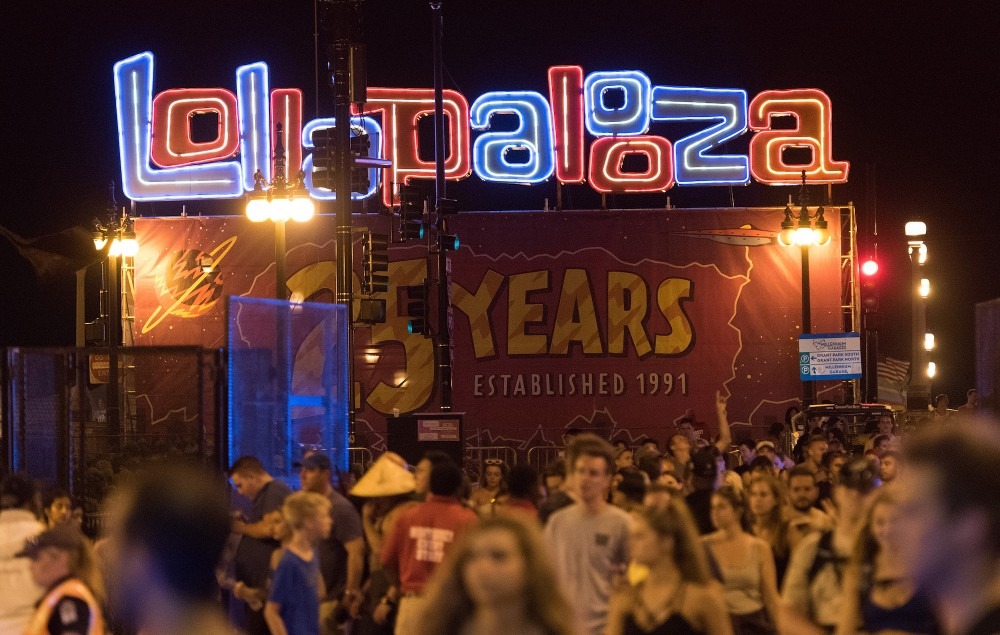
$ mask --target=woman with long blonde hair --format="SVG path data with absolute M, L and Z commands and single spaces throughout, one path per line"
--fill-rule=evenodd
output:
M 613 595 L 609 607 L 607 635 L 629 635 L 651 633 L 669 633 L 673 635 L 732 635 L 732 629 L 721 592 L 709 573 L 705 552 L 693 520 L 683 500 L 673 499 L 666 505 L 656 508 L 648 508 L 637 514 L 630 535 L 630 548 L 633 560 L 649 569 L 648 576 L 636 586 L 624 588 Z
M 445 635 L 482 635 L 505 632 L 527 635 L 570 635 L 576 632 L 572 609 L 562 593 L 537 529 L 518 519 L 499 516 L 486 519 L 463 535 L 430 582 L 427 604 L 422 623 L 424 632 Z

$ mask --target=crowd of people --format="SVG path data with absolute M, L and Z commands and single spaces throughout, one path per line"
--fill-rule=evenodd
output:
M 106 525 L 95 543 L 83 535 L 69 495 L 57 490 L 40 497 L 31 478 L 9 474 L 0 485 L 0 633 L 61 634 L 143 633 L 356 634 L 733 634 L 896 633 L 966 635 L 1000 634 L 1000 489 L 994 475 L 1000 462 L 1000 425 L 971 416 L 934 419 L 921 430 L 903 433 L 889 416 L 875 422 L 866 444 L 834 417 L 797 419 L 802 431 L 793 445 L 784 428 L 762 438 L 733 440 L 723 396 L 717 396 L 718 435 L 709 440 L 691 416 L 661 443 L 614 444 L 591 433 L 570 434 L 560 457 L 542 470 L 489 458 L 472 478 L 446 453 L 430 452 L 411 468 L 400 456 L 386 452 L 350 485 L 322 452 L 307 453 L 298 464 L 300 490 L 272 476 L 255 456 L 241 457 L 230 466 L 227 480 L 190 466 L 162 466 L 134 475 L 107 500 Z

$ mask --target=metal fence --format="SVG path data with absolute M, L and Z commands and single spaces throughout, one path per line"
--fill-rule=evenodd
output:
M 216 442 L 221 414 L 221 357 L 215 352 L 192 347 L 123 347 L 113 351 L 106 348 L 7 349 L 3 358 L 2 428 L 3 450 L 0 472 L 24 471 L 44 483 L 65 488 L 84 505 L 85 515 L 95 515 L 115 478 L 150 463 L 183 457 L 215 467 L 219 464 Z M 109 389 L 109 368 L 117 368 L 118 390 Z

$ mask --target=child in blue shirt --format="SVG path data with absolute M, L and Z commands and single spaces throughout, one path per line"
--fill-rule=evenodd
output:
M 268 600 L 264 608 L 264 616 L 272 635 L 319 635 L 319 600 L 324 594 L 316 547 L 320 541 L 329 536 L 332 524 L 329 500 L 322 495 L 310 492 L 297 492 L 286 498 L 281 512 L 292 531 L 292 535 L 274 573 Z

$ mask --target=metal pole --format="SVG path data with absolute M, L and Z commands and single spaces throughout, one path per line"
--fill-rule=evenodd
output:
M 811 323 L 811 293 L 809 263 L 809 245 L 801 245 L 802 297 L 802 335 L 812 334 Z M 802 396 L 803 408 L 812 404 L 814 400 L 812 391 L 813 387 L 812 382 L 808 381 L 802 381 Z
M 435 110 L 434 114 L 435 150 L 435 199 L 438 256 L 438 326 L 436 334 L 437 359 L 439 372 L 438 377 L 440 392 L 440 406 L 442 410 L 451 410 L 452 404 L 451 328 L 449 293 L 450 274 L 448 264 L 448 251 L 445 245 L 447 225 L 441 202 L 446 196 L 445 165 L 445 137 L 443 99 L 443 68 L 442 49 L 443 27 L 442 4 L 441 0 L 432 0 L 430 4 L 432 11 L 434 86 Z
M 339 0 L 331 4 L 333 8 L 331 17 L 334 33 L 331 55 L 333 67 L 332 81 L 335 121 L 335 138 L 336 170 L 335 185 L 336 199 L 334 203 L 336 223 L 336 302 L 346 305 L 348 320 L 348 349 L 351 359 L 348 365 L 348 394 L 349 434 L 354 435 L 353 344 L 353 257 L 351 203 L 351 169 L 353 162 L 350 152 L 350 90 L 351 82 L 350 53 L 355 21 L 352 12 L 353 0 Z
M 288 299 L 288 295 L 286 269 L 286 242 L 285 221 L 274 221 L 275 237 L 275 254 L 276 276 L 276 285 L 275 296 L 277 300 L 284 301 Z
M 909 254 L 911 261 L 912 282 L 911 286 L 912 302 L 912 359 L 911 376 L 907 398 L 907 410 L 927 412 L 930 401 L 930 390 L 929 379 L 927 375 L 928 357 L 927 352 L 924 347 L 924 334 L 926 330 L 926 300 L 921 295 L 920 290 L 923 268 L 920 262 L 920 244 L 912 244 L 909 249 Z
M 120 407 L 121 401 L 119 375 L 119 360 L 121 340 L 121 302 L 119 282 L 120 270 L 120 261 L 118 256 L 109 255 L 107 262 L 108 284 L 108 331 L 109 359 L 106 413 L 106 417 L 110 433 L 116 441 L 121 441 L 120 436 L 122 432 Z M 117 235 L 108 238 L 113 241 Z

